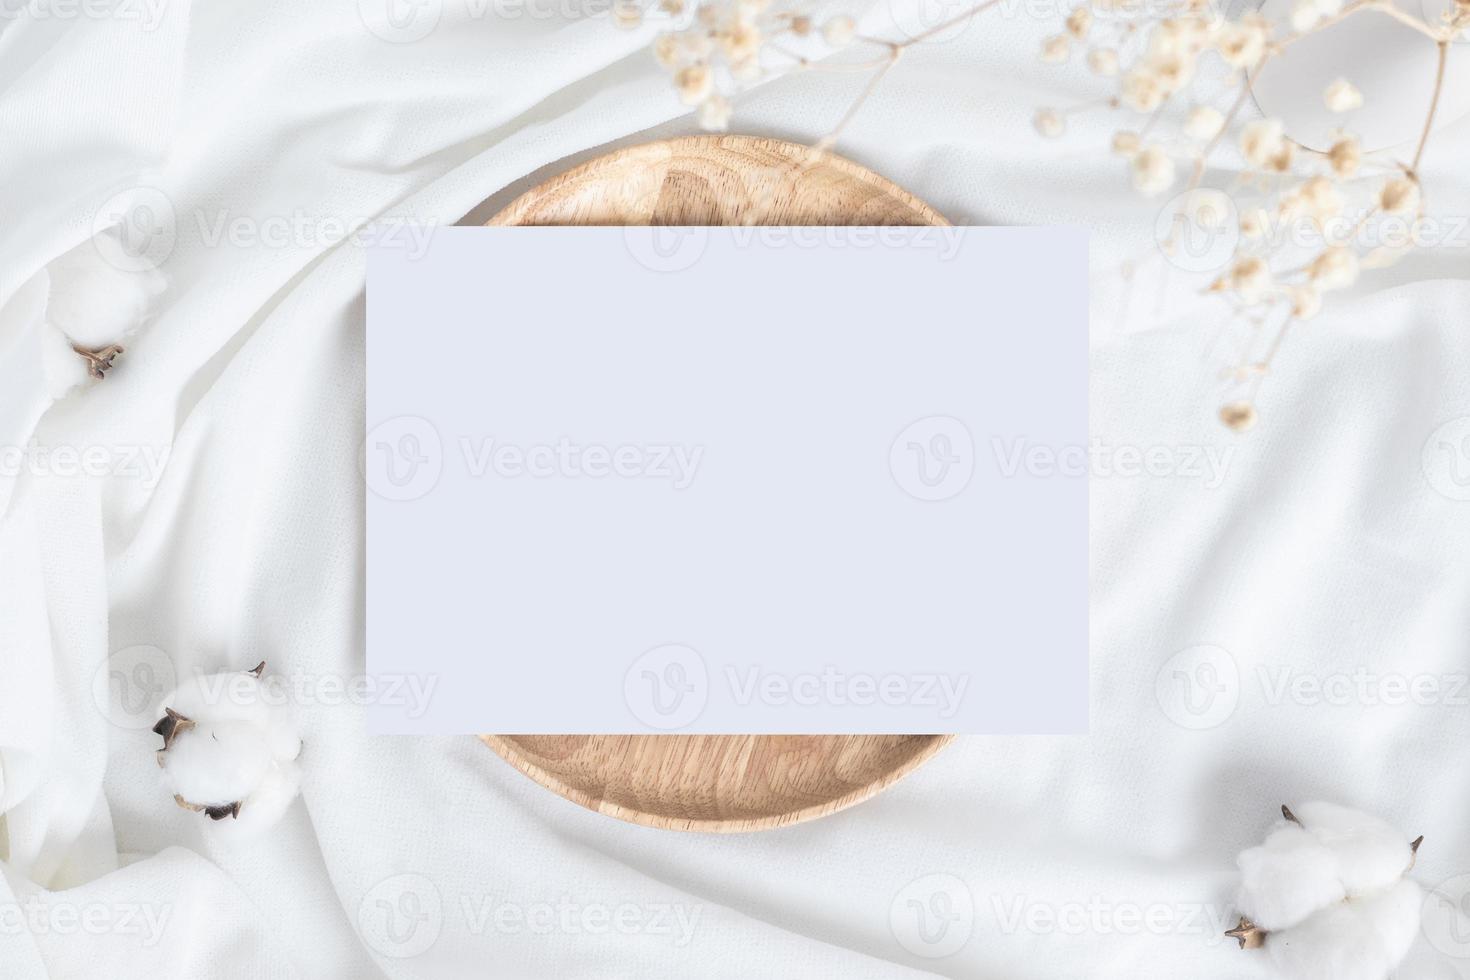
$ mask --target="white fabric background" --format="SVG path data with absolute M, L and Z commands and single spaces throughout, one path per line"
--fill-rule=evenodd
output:
M 953 39 L 911 51 L 844 137 L 843 152 L 908 186 L 957 223 L 1084 223 L 1094 230 L 1093 435 L 1110 445 L 1235 447 L 1227 482 L 1213 490 L 1192 479 L 1095 478 L 1092 491 L 1092 737 L 964 739 L 892 791 L 843 815 L 779 832 L 737 837 L 679 836 L 626 825 L 579 809 L 532 785 L 470 738 L 368 738 L 352 705 L 305 711 L 304 797 L 265 841 L 232 845 L 168 799 L 153 763 L 156 735 L 111 726 L 90 693 L 111 652 L 146 643 L 167 651 L 181 671 L 273 663 L 288 671 L 351 676 L 362 670 L 362 251 L 350 244 L 204 245 L 194 216 L 458 219 L 493 194 L 482 216 L 566 158 L 690 127 L 645 48 L 650 32 L 618 32 L 605 20 L 476 19 L 450 0 L 437 30 L 415 44 L 389 44 L 366 31 L 353 2 L 173 3 L 151 32 L 120 16 L 7 18 L 0 32 L 0 301 L 91 230 L 95 213 L 112 194 L 139 183 L 163 190 L 181 215 L 162 309 L 107 381 L 34 417 L 23 366 L 0 367 L 15 409 L 4 437 L 46 444 L 170 447 L 161 482 L 20 475 L 0 526 L 1 904 L 39 894 L 53 906 L 171 914 L 157 944 L 116 932 L 0 929 L 0 972 L 6 977 L 781 977 L 1216 978 L 1252 976 L 1254 964 L 1194 911 L 1226 915 L 1234 852 L 1262 834 L 1280 802 L 1322 797 L 1370 809 L 1427 838 L 1417 875 L 1430 885 L 1470 871 L 1470 708 L 1442 697 L 1430 706 L 1271 704 L 1256 668 L 1287 665 L 1318 679 L 1358 669 L 1451 679 L 1470 670 L 1470 505 L 1436 492 L 1420 453 L 1436 426 L 1470 414 L 1470 252 L 1451 247 L 1371 277 L 1291 341 L 1261 396 L 1262 426 L 1238 440 L 1215 423 L 1214 363 L 1200 353 L 1208 309 L 1173 292 L 1155 316 L 1147 301 L 1117 330 L 1116 263 L 1149 247 L 1154 210 L 1129 196 L 1119 162 L 1103 153 L 1108 123 L 1076 120 L 1069 140 L 1043 144 L 1028 128 L 1034 105 L 1098 93 L 1084 75 L 1041 67 L 1032 53 L 1049 26 L 1023 17 L 983 19 Z M 693 942 L 657 935 L 473 932 L 460 905 L 562 901 L 699 908 Z M 1238 708 L 1215 728 L 1188 730 L 1161 709 L 1155 682 L 1174 652 L 1203 643 L 1227 649 L 1241 676 Z M 943 960 L 915 955 L 894 936 L 889 912 L 913 880 L 951 874 L 974 899 L 974 934 Z M 814 74 L 773 84 L 739 101 L 739 130 L 814 139 L 843 111 L 859 80 Z M 443 901 L 438 940 L 420 956 L 359 935 L 359 921 L 419 878 Z M 1470 214 L 1470 119 L 1447 127 L 1423 168 L 1436 213 Z M 1162 926 L 1005 928 L 1015 903 L 1063 914 L 1075 904 L 1154 911 Z M 1470 963 L 1421 940 L 1403 977 L 1470 977 Z

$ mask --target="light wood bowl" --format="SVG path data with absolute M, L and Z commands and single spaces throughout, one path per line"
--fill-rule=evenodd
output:
M 483 742 L 537 783 L 589 809 L 645 826 L 685 831 L 734 832 L 770 829 L 821 817 L 870 798 L 928 760 L 954 737 L 937 735 L 483 735 Z M 741 136 L 699 136 L 629 147 L 590 161 L 527 192 L 486 223 L 490 226 L 571 225 L 944 225 L 948 223 L 923 201 L 870 171 L 840 157 L 783 141 Z

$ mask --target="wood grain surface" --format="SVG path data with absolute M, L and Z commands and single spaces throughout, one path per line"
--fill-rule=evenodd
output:
M 953 738 L 939 735 L 484 735 L 481 740 L 537 783 L 583 806 L 631 822 L 664 829 L 717 832 L 764 830 L 817 818 L 868 799 L 926 761 Z M 742 136 L 697 136 L 626 148 L 590 161 L 527 192 L 486 223 L 491 226 L 572 225 L 943 225 L 947 222 L 927 204 L 883 178 L 843 158 L 782 141 Z

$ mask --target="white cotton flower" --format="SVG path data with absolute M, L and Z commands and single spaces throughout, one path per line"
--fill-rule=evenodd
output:
M 1379 818 L 1329 803 L 1309 803 L 1292 810 L 1282 807 L 1284 819 L 1262 844 L 1240 854 L 1241 883 L 1237 903 L 1243 921 L 1230 933 L 1245 948 L 1263 947 L 1276 975 L 1286 980 L 1386 980 L 1406 955 L 1418 930 L 1422 896 L 1419 886 L 1407 877 L 1419 847 Z
M 1096 48 L 1088 52 L 1087 61 L 1089 69 L 1094 73 L 1100 76 L 1109 77 L 1117 74 L 1120 63 L 1118 52 L 1112 48 Z
M 1386 980 L 1403 960 L 1418 933 L 1423 897 L 1420 887 L 1410 879 L 1403 879 L 1381 894 L 1345 901 L 1322 911 L 1298 925 L 1269 936 L 1264 947 L 1277 975 L 1292 980 Z
M 58 400 L 91 378 L 101 380 L 146 319 L 166 283 L 161 273 L 147 264 L 129 262 L 123 269 L 108 259 L 126 255 L 119 238 L 109 231 L 60 255 L 26 285 L 26 292 L 36 300 L 34 316 L 39 318 L 39 368 L 48 397 Z
M 1209 106 L 1197 106 L 1189 113 L 1184 125 L 1184 132 L 1193 139 L 1204 142 L 1214 139 L 1221 131 L 1224 125 L 1224 117 L 1219 111 Z
M 1284 125 L 1280 119 L 1268 118 L 1249 123 L 1242 131 L 1240 145 L 1245 158 L 1253 165 L 1262 167 L 1270 165 L 1282 152 L 1285 146 Z
M 183 683 L 163 700 L 165 715 L 153 729 L 164 738 L 164 748 L 158 752 L 158 762 L 179 806 L 202 812 L 234 833 L 252 835 L 275 825 L 299 792 L 301 738 L 284 698 L 262 679 L 263 664 L 251 671 L 199 675 Z
M 1364 103 L 1363 95 L 1359 89 L 1346 79 L 1340 78 L 1330 84 L 1324 92 L 1324 101 L 1328 109 L 1333 112 L 1339 113 L 1352 111 L 1362 107 Z

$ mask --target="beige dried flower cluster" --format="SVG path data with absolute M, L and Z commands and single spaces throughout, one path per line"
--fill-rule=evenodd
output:
M 857 24 L 851 16 L 837 15 L 818 24 L 810 16 L 786 10 L 772 9 L 771 0 L 706 0 L 694 7 L 691 26 L 659 35 L 654 44 L 655 58 L 669 71 L 681 102 L 695 108 L 700 126 L 709 131 L 727 130 L 732 109 L 730 95 L 740 87 L 791 69 L 812 67 L 812 58 L 789 47 L 820 41 L 824 54 L 846 47 L 857 37 Z M 659 11 L 677 20 L 691 13 L 686 0 L 660 0 Z
M 1050 65 L 1070 62 L 1079 47 L 1088 71 L 1117 85 L 1106 106 L 1140 115 L 1142 123 L 1113 133 L 1111 150 L 1126 161 L 1134 187 L 1147 197 L 1177 192 L 1160 246 L 1166 256 L 1175 255 L 1181 226 L 1189 235 L 1235 239 L 1234 254 L 1205 288 L 1229 302 L 1231 320 L 1245 322 L 1248 336 L 1238 362 L 1225 373 L 1226 384 L 1235 394 L 1220 410 L 1221 421 L 1238 432 L 1256 423 L 1255 395 L 1292 323 L 1317 315 L 1326 293 L 1353 286 L 1362 270 L 1392 264 L 1419 239 L 1425 212 L 1418 170 L 1439 101 L 1448 44 L 1470 28 L 1470 0 L 1459 0 L 1440 24 L 1430 24 L 1403 12 L 1387 0 L 1297 0 L 1285 23 L 1273 23 L 1254 11 L 1234 20 L 1223 20 L 1207 0 L 1183 0 L 1151 11 L 1127 0 L 1092 0 L 1068 13 L 1062 31 L 1042 41 L 1039 58 Z M 1350 17 L 1371 12 L 1412 26 L 1434 43 L 1425 45 L 1426 60 L 1438 51 L 1439 80 L 1429 107 L 1404 107 L 1424 115 L 1423 131 L 1411 162 L 1404 163 L 1367 153 L 1347 128 L 1341 128 L 1325 150 L 1308 150 L 1291 138 L 1280 119 L 1238 120 L 1255 79 L 1267 62 L 1284 57 L 1298 40 Z M 1202 186 L 1208 163 L 1232 144 L 1242 163 L 1241 176 L 1229 194 Z M 1349 114 L 1365 105 L 1363 93 L 1347 78 L 1338 78 L 1323 91 L 1323 106 L 1332 113 Z M 1199 101 L 1192 83 L 1203 68 L 1221 72 L 1231 81 L 1222 97 Z M 1070 110 L 1041 108 L 1033 119 L 1038 132 L 1051 139 L 1063 135 Z M 1390 221 L 1402 234 L 1383 232 Z

